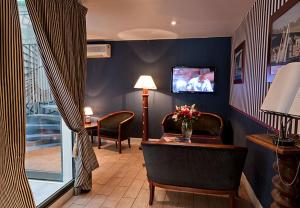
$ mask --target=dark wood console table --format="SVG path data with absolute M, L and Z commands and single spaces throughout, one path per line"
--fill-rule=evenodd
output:
M 297 178 L 294 184 L 290 186 L 286 185 L 281 182 L 278 172 L 277 161 L 273 162 L 273 168 L 276 174 L 272 179 L 273 189 L 271 193 L 273 199 L 273 203 L 271 204 L 271 208 L 300 208 L 300 174 L 298 174 Z M 290 183 L 294 178 L 296 174 L 299 160 L 300 160 L 300 149 L 298 145 L 294 147 L 278 147 L 278 153 L 280 174 L 283 179 L 285 183 Z M 259 145 L 271 150 L 276 153 L 276 146 L 272 142 L 272 137 L 268 135 L 251 135 L 246 138 L 252 142 Z

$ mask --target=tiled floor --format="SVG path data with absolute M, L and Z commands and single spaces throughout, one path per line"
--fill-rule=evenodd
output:
M 116 151 L 114 143 L 108 143 L 99 150 L 95 147 L 94 147 L 98 160 L 100 164 L 100 168 L 96 169 L 93 173 L 93 190 L 88 193 L 73 197 L 64 204 L 63 208 L 144 208 L 148 207 L 149 194 L 148 183 L 146 179 L 146 169 L 142 166 L 143 160 L 142 152 L 138 148 L 139 140 L 132 141 L 132 147 L 130 150 L 124 141 L 123 146 L 123 151 L 121 155 Z M 199 195 L 194 194 L 171 192 L 163 190 L 165 189 L 156 188 L 154 203 L 152 207 L 168 208 L 175 207 L 206 208 L 227 208 L 228 206 L 226 198 Z M 237 199 L 238 208 L 252 208 L 252 206 L 246 199 L 247 197 L 242 186 L 239 194 L 242 198 Z

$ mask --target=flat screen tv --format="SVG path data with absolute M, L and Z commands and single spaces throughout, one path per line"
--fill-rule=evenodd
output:
M 213 67 L 174 67 L 172 70 L 172 92 L 175 93 L 213 93 L 215 90 L 215 68 Z

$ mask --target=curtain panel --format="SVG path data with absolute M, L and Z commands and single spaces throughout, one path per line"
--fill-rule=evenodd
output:
M 32 22 L 40 52 L 52 93 L 59 111 L 68 127 L 77 134 L 74 148 L 75 156 L 75 195 L 79 194 L 81 190 L 90 190 L 92 186 L 92 171 L 99 166 L 87 132 L 84 127 L 84 118 L 83 114 L 86 71 L 86 21 L 85 17 L 88 10 L 75 0 L 26 0 L 27 9 Z
M 25 105 L 23 59 L 21 33 L 17 4 L 17 0 L 1 0 L 0 3 L 0 207 L 11 208 L 22 207 L 27 208 L 31 208 L 35 207 L 33 198 L 25 172 Z

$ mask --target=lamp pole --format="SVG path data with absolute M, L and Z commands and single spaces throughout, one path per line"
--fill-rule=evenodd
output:
M 149 126 L 148 117 L 148 100 L 149 94 L 148 90 L 151 89 L 157 89 L 157 88 L 151 76 L 147 75 L 141 75 L 137 81 L 134 87 L 135 88 L 144 90 L 142 92 L 142 134 L 142 141 L 148 141 L 149 136 L 148 133 L 148 124 Z M 141 147 L 140 148 L 141 150 Z
M 142 141 L 148 141 L 148 95 L 149 97 L 148 89 L 144 88 L 143 89 L 142 95 L 143 99 L 142 106 L 143 111 L 142 114 L 142 118 L 143 130 Z

